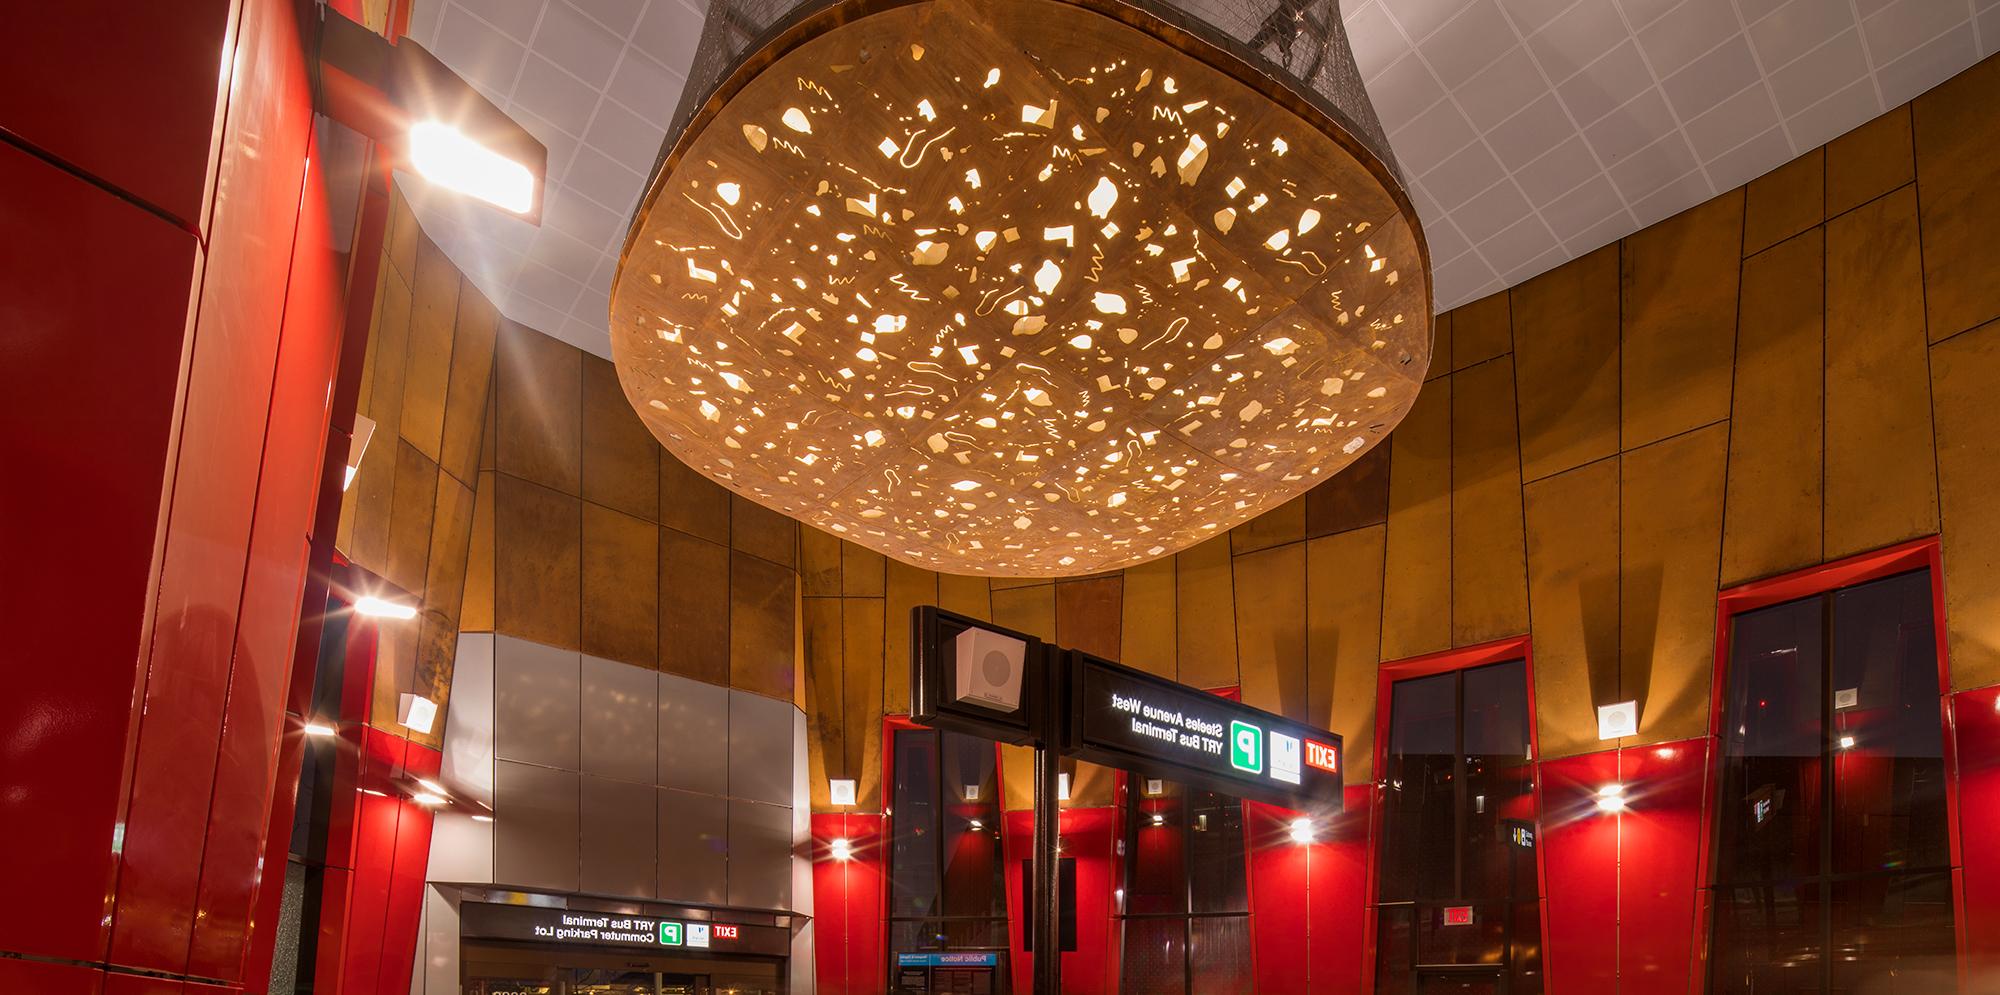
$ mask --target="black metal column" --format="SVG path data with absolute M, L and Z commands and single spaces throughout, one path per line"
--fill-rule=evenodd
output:
M 1061 957 L 1058 836 L 1059 754 L 1044 744 L 1036 748 L 1034 758 L 1033 912 L 1030 925 L 1033 942 L 1033 984 L 1035 995 L 1057 995 L 1060 991 L 1060 961 Z

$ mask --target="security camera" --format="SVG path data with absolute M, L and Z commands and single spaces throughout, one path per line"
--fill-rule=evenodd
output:
M 1027 645 L 1025 641 L 976 627 L 967 629 L 954 638 L 957 679 L 956 684 L 956 700 L 1010 713 L 1019 708 Z

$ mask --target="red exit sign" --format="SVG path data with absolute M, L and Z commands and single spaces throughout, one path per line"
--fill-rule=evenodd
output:
M 1338 754 L 1336 748 L 1328 744 L 1305 740 L 1305 762 L 1310 766 L 1331 773 L 1338 773 Z
M 717 939 L 739 939 L 739 933 L 738 925 L 722 924 L 715 924 L 712 929 L 713 936 Z
M 1457 926 L 1472 925 L 1474 921 L 1473 909 L 1470 905 L 1444 908 L 1444 926 Z

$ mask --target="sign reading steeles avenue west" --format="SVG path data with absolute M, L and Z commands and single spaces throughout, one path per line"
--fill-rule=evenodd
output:
M 1227 794 L 1318 812 L 1339 808 L 1341 801 L 1341 737 L 1332 733 L 1086 654 L 1070 653 L 1070 735 L 1063 752 L 1085 759 L 1179 781 Z

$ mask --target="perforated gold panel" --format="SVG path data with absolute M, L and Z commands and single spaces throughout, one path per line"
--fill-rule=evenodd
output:
M 1428 368 L 1431 300 L 1420 237 L 1385 168 L 1328 120 L 1313 124 L 1192 54 L 1202 43 L 1177 34 L 1175 46 L 1118 19 L 1054 0 L 938 0 L 825 23 L 808 41 L 781 35 L 782 52 L 691 126 L 643 205 L 613 292 L 613 344 L 622 384 L 653 433 L 682 460 L 744 496 L 908 563 L 945 571 L 1020 576 L 1085 574 L 1154 559 L 1216 535 L 1309 489 L 1380 441 L 1407 411 Z

